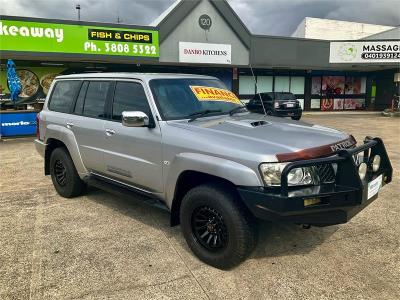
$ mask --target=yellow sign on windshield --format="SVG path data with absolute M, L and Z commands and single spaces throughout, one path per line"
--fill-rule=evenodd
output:
M 241 104 L 240 100 L 239 100 L 235 94 L 230 91 L 213 87 L 199 86 L 190 86 L 194 94 L 199 101 L 216 101 L 229 102 L 237 104 Z

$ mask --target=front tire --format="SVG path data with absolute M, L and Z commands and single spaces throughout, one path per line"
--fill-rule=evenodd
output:
M 301 116 L 295 116 L 291 117 L 292 120 L 296 120 L 297 121 L 301 119 Z
M 222 185 L 210 184 L 205 184 L 194 188 L 187 193 L 182 201 L 180 212 L 180 217 L 183 234 L 190 248 L 196 255 L 199 259 L 208 264 L 217 268 L 226 269 L 233 267 L 244 261 L 254 248 L 256 241 L 256 234 L 254 220 L 245 206 L 241 203 L 238 195 L 230 188 Z
M 80 178 L 77 172 L 73 162 L 68 152 L 65 148 L 57 148 L 51 153 L 50 160 L 50 173 L 53 184 L 56 190 L 60 196 L 67 198 L 71 198 L 82 195 L 85 191 L 86 185 Z

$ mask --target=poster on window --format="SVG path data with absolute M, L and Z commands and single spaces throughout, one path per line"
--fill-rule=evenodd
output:
M 64 71 L 65 68 L 55 67 L 27 67 L 19 68 L 18 65 L 16 71 L 20 79 L 21 85 L 21 91 L 18 102 L 20 104 L 29 104 L 44 100 L 55 77 Z M 11 100 L 10 91 L 7 82 L 7 73 L 6 69 L 0 69 L 0 96 L 4 105 L 8 106 L 12 106 L 13 104 Z
M 311 109 L 320 109 L 320 99 L 311 99 Z
M 321 102 L 321 110 L 324 111 L 332 111 L 334 107 L 334 99 L 322 99 Z
M 359 77 L 346 77 L 345 88 L 345 94 L 358 94 L 362 93 L 361 90 L 361 78 Z
M 322 79 L 322 86 L 321 91 L 322 89 L 322 94 L 327 95 L 340 95 L 344 93 L 345 83 L 345 77 L 343 76 L 323 76 Z
M 334 99 L 334 105 L 333 109 L 336 110 L 343 110 L 344 106 L 344 99 Z
M 344 105 L 344 109 L 351 110 L 360 110 L 365 108 L 365 99 L 345 99 Z
M 319 76 L 317 77 L 312 77 L 312 82 L 311 93 L 314 95 L 319 95 L 321 92 L 321 77 Z

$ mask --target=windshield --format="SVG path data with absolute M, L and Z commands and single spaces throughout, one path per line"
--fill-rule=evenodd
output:
M 164 120 L 171 120 L 191 118 L 193 114 L 208 110 L 216 111 L 212 115 L 228 114 L 234 108 L 242 105 L 240 101 L 232 92 L 228 91 L 225 85 L 220 81 L 216 79 L 192 79 L 187 78 L 183 79 L 154 79 L 150 81 L 150 86 L 158 108 Z
M 275 93 L 275 99 L 278 100 L 296 100 L 296 98 L 294 94 L 290 93 Z

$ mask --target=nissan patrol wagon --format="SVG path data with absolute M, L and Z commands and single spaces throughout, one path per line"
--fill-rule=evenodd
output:
M 44 173 L 50 175 L 55 188 L 61 196 L 69 198 L 83 195 L 87 184 L 132 195 L 138 192 L 146 200 L 156 205 L 161 205 L 170 211 L 172 225 L 180 224 L 185 238 L 191 250 L 203 261 L 213 266 L 224 269 L 237 265 L 250 254 L 256 243 L 256 220 L 283 221 L 309 225 L 324 226 L 346 222 L 377 198 L 380 188 L 392 181 L 392 168 L 382 140 L 378 138 L 367 137 L 358 145 L 351 135 L 330 128 L 249 112 L 236 96 L 214 77 L 191 75 L 116 73 L 61 75 L 54 80 L 42 111 L 38 114 L 36 148 L 44 158 Z

